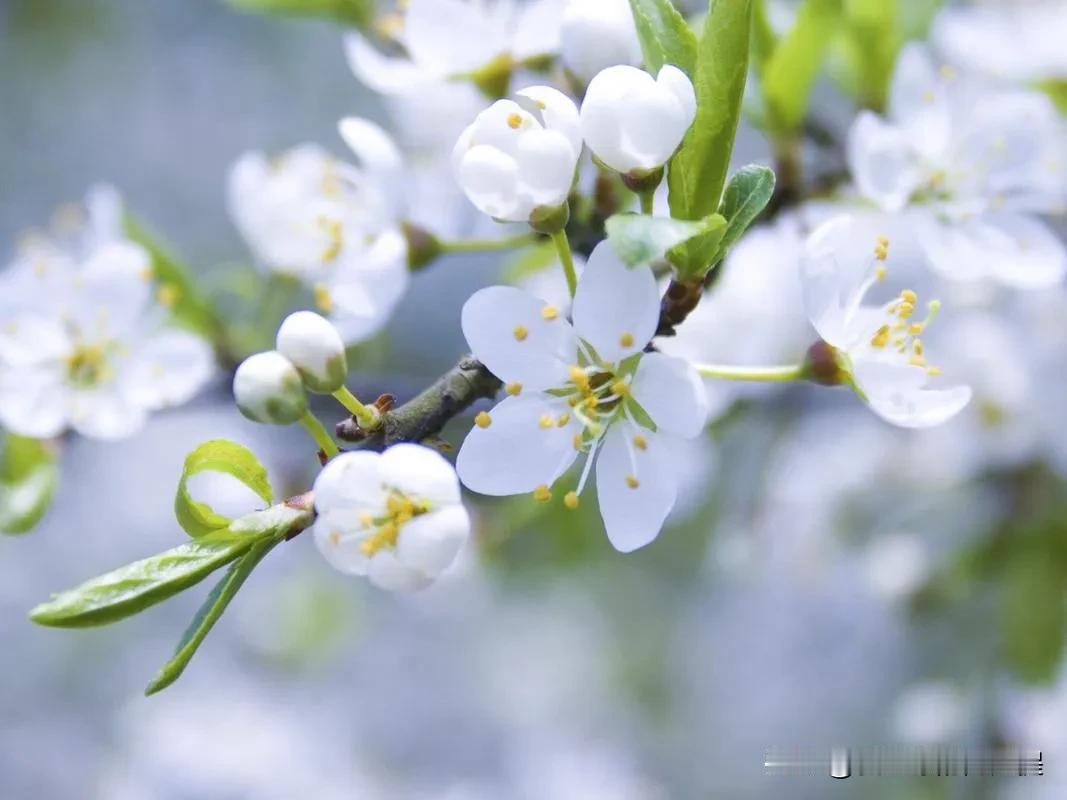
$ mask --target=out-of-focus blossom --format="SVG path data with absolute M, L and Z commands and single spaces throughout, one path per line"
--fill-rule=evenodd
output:
M 1063 31 L 1067 30 L 1067 5 L 1060 0 L 1035 0 L 1031 2 L 985 2 L 968 5 L 955 5 L 942 10 L 932 25 L 932 40 L 947 61 L 966 70 L 1020 83 L 1044 80 L 1067 80 L 1067 50 L 1063 45 Z
M 939 301 L 930 301 L 923 320 L 914 316 L 919 307 L 916 292 L 905 288 L 895 298 L 880 306 L 864 305 L 867 293 L 887 276 L 889 241 L 883 236 L 869 236 L 867 228 L 848 215 L 824 223 L 807 239 L 801 265 L 805 304 L 810 320 L 822 339 L 835 349 L 836 365 L 863 400 L 882 418 L 899 426 L 920 428 L 940 424 L 960 412 L 972 398 L 970 387 L 930 388 L 929 381 L 940 374 L 940 368 L 928 362 L 921 336 L 941 308 Z
M 618 65 L 639 66 L 642 60 L 642 53 L 629 0 L 569 0 L 563 13 L 561 33 L 561 57 L 566 68 L 583 82 L 587 82 L 604 69 Z
M 385 323 L 408 286 L 407 246 L 399 227 L 403 210 L 402 188 L 405 163 L 386 132 L 366 120 L 349 118 L 341 122 L 341 134 L 360 159 L 361 168 L 335 159 L 316 145 L 301 145 L 272 160 L 258 152 L 244 154 L 232 168 L 229 183 L 229 208 L 234 221 L 263 268 L 296 277 L 315 291 L 316 303 L 338 329 L 345 341 L 351 343 L 373 336 Z
M 1067 269 L 1067 251 L 1060 240 L 1034 215 L 1064 210 L 1067 136 L 1050 99 L 1036 91 L 994 89 L 971 82 L 948 68 L 938 69 L 922 45 L 908 45 L 901 51 L 892 84 L 887 118 L 861 111 L 849 134 L 848 157 L 851 174 L 861 194 L 887 211 L 909 213 L 930 266 L 943 275 L 958 280 L 994 279 L 1011 286 L 1030 288 L 1049 286 L 1061 280 Z
M 452 158 L 456 179 L 472 203 L 483 212 L 500 221 L 527 222 L 538 212 L 555 210 L 564 204 L 571 187 L 582 148 L 577 109 L 573 102 L 557 90 L 544 86 L 535 86 L 519 92 L 516 101 L 499 100 L 479 114 L 461 135 L 455 146 Z
M 151 411 L 186 403 L 208 380 L 214 369 L 211 347 L 203 338 L 169 324 L 169 306 L 175 301 L 174 290 L 164 287 L 154 292 L 151 260 L 144 248 L 125 238 L 121 228 L 121 200 L 112 188 L 93 189 L 87 201 L 88 213 L 72 207 L 65 212 L 54 237 L 31 236 L 0 280 L 0 424 L 12 431 L 31 437 L 54 437 L 69 427 L 84 435 L 104 439 L 126 438 L 142 427 Z
M 963 733 L 969 723 L 970 712 L 966 701 L 952 684 L 938 681 L 931 681 L 910 686 L 899 697 L 893 709 L 890 722 L 892 732 L 896 738 L 911 744 L 933 744 L 951 742 Z
M 533 492 L 535 500 L 550 501 L 550 488 L 581 454 L 587 457 L 577 488 L 563 498 L 568 508 L 576 508 L 595 458 L 600 509 L 610 541 L 619 551 L 632 551 L 654 539 L 676 500 L 677 488 L 670 442 L 673 436 L 690 438 L 700 433 L 706 417 L 706 399 L 702 383 L 693 368 L 682 360 L 643 350 L 655 332 L 659 314 L 659 296 L 653 276 L 648 269 L 627 269 L 605 242 L 595 247 L 577 288 L 573 305 L 573 327 L 555 307 L 512 287 L 491 287 L 478 292 L 463 306 L 462 327 L 472 351 L 505 385 L 509 396 L 488 413 L 480 413 L 458 456 L 457 469 L 466 486 L 483 494 L 506 495 Z
M 367 576 L 373 585 L 392 591 L 412 591 L 428 587 L 453 561 L 470 533 L 470 519 L 461 502 L 456 472 L 447 461 L 431 449 L 415 444 L 398 444 L 380 454 L 367 451 L 349 452 L 337 456 L 321 471 L 314 484 L 315 506 L 318 516 L 313 528 L 316 545 L 330 564 L 344 573 Z
M 692 83 L 686 74 L 672 65 L 663 66 L 656 77 L 636 67 L 621 65 L 602 70 L 590 83 L 581 106 L 581 132 L 586 143 L 598 159 L 609 167 L 623 174 L 657 169 L 665 164 L 675 152 L 693 121 L 696 111 L 696 100 Z
M 873 591 L 891 601 L 903 598 L 918 589 L 929 572 L 930 559 L 922 538 L 914 533 L 898 532 L 875 537 L 867 546 L 865 556 L 867 578 Z
M 308 402 L 300 374 L 295 366 L 283 355 L 275 350 L 255 354 L 246 359 L 238 366 L 233 379 L 233 392 L 237 406 L 244 416 L 254 421 L 266 424 L 288 425 L 298 421 L 307 412 Z
M 339 390 L 344 383 L 347 372 L 347 361 L 345 347 L 336 329 L 329 321 L 314 312 L 301 311 L 288 315 L 279 328 L 276 339 L 277 350 L 295 365 L 307 389 L 320 393 L 331 393 Z
M 750 229 L 730 252 L 720 269 L 722 273 L 710 291 L 672 337 L 665 337 L 657 343 L 661 352 L 691 361 L 743 365 L 789 363 L 799 360 L 810 341 L 810 328 L 804 312 L 798 268 L 804 240 L 799 222 L 794 216 L 783 216 L 773 223 Z M 767 391 L 771 386 L 732 381 L 711 381 L 708 386 L 710 414 L 716 416 L 725 411 L 737 398 Z

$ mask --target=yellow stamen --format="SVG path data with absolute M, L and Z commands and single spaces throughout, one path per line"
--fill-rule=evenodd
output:
M 630 387 L 629 384 L 622 380 L 618 380 L 613 383 L 611 387 L 612 392 L 622 397 L 629 395 L 630 391 Z
M 557 308 L 552 305 L 545 305 L 541 311 L 541 316 L 548 321 L 555 320 L 558 316 L 559 313 Z
M 564 505 L 571 510 L 576 510 L 579 506 L 579 495 L 574 491 L 569 491 L 564 498 Z
M 633 489 L 637 489 L 640 484 L 638 478 L 634 475 L 627 475 L 625 479 L 627 484 L 629 488 Z
M 492 421 L 490 416 L 487 412 L 483 410 L 476 415 L 474 421 L 477 426 L 483 429 L 490 427 Z
M 375 533 L 367 537 L 361 542 L 360 547 L 361 552 L 367 556 L 372 556 L 382 549 L 395 547 L 399 533 L 399 526 L 396 522 L 390 521 L 379 527 Z
M 579 366 L 576 365 L 569 368 L 569 375 L 573 383 L 580 389 L 586 390 L 589 385 L 589 377 L 583 369 Z
M 528 331 L 525 326 L 520 324 L 515 326 L 513 330 L 513 335 L 516 340 L 521 342 L 525 340 L 528 335 Z
M 903 319 L 909 318 L 914 312 L 914 305 L 909 302 L 901 302 L 897 307 L 896 312 L 899 317 Z
M 647 450 L 647 446 L 648 446 L 646 438 L 642 434 L 638 434 L 633 437 L 633 443 L 636 448 L 643 451 Z
M 557 419 L 556 423 L 557 427 L 563 427 L 569 423 L 570 419 L 570 415 L 567 413 L 561 413 Z
M 372 515 L 368 512 L 364 511 L 360 512 L 358 516 L 361 526 L 369 528 L 374 524 Z
M 908 289 L 904 289 L 900 294 L 901 299 L 906 302 L 914 306 L 918 299 L 917 294 L 913 291 Z
M 870 346 L 877 348 L 884 348 L 887 344 L 890 338 L 890 329 L 888 325 L 882 325 L 876 332 L 870 340 Z
M 334 546 L 338 545 L 341 540 L 341 535 L 337 530 L 329 532 L 329 539 Z
M 320 217 L 319 222 L 325 228 L 329 241 L 328 245 L 321 255 L 321 259 L 326 262 L 330 262 L 336 259 L 340 253 L 343 247 L 343 235 L 342 226 L 340 222 L 336 220 L 331 220 L 324 217 Z
M 514 112 L 509 114 L 507 118 L 507 123 L 510 128 L 514 129 L 518 129 L 521 125 L 523 120 L 521 115 Z
M 535 501 L 544 503 L 551 500 L 551 493 L 547 485 L 541 484 L 533 491 L 533 498 Z
M 928 376 L 935 377 L 941 375 L 942 373 L 941 369 L 936 366 L 930 365 L 926 367 L 926 372 Z
M 625 332 L 620 335 L 619 342 L 620 346 L 625 347 L 629 347 L 633 346 L 635 340 L 633 334 L 629 332 Z
M 518 396 L 521 392 L 522 388 L 522 384 L 517 382 L 506 384 L 505 390 L 507 394 L 514 396 Z
M 572 444 L 575 450 L 581 450 L 583 445 L 583 437 L 581 433 L 576 433 L 572 438 Z
M 334 303 L 330 292 L 326 284 L 315 284 L 313 291 L 314 295 L 314 301 L 317 308 L 326 313 L 332 311 Z
M 881 265 L 878 265 L 875 270 L 876 281 L 877 279 L 880 283 L 885 280 L 887 276 L 887 271 L 885 267 Z
M 157 302 L 164 307 L 171 308 L 177 303 L 180 298 L 181 294 L 180 290 L 172 284 L 164 284 L 159 287 L 156 294 Z
M 551 415 L 546 413 L 547 414 L 542 414 L 539 420 L 539 426 L 544 429 L 546 429 L 554 427 L 554 420 Z

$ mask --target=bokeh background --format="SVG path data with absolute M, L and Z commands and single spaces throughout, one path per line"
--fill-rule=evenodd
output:
M 620 556 L 607 545 L 594 514 L 537 516 L 525 500 L 480 504 L 478 542 L 437 586 L 413 597 L 385 594 L 330 570 L 305 536 L 278 549 L 254 575 L 180 681 L 157 697 L 143 698 L 140 689 L 170 652 L 207 588 L 196 589 L 113 627 L 72 632 L 30 625 L 25 612 L 52 592 L 173 544 L 181 535 L 170 510 L 183 456 L 197 440 L 224 435 L 250 445 L 271 469 L 278 492 L 302 490 L 313 477 L 314 460 L 300 432 L 253 426 L 235 412 L 222 377 L 211 390 L 186 407 L 154 417 L 143 435 L 114 445 L 73 437 L 64 444 L 60 492 L 45 520 L 32 535 L 0 539 L 0 797 L 16 800 L 200 800 L 321 798 L 472 800 L 837 797 L 908 798 L 1061 797 L 1067 789 L 1067 682 L 1059 679 L 1065 563 L 1061 479 L 1040 462 L 1004 475 L 902 480 L 931 454 L 912 435 L 882 426 L 850 397 L 803 387 L 755 400 L 727 416 L 689 456 L 686 500 L 657 542 L 637 554 Z M 349 113 L 382 119 L 380 102 L 349 73 L 336 25 L 239 13 L 216 0 L 1 0 L 0 25 L 0 241 L 8 254 L 19 234 L 99 180 L 110 181 L 210 284 L 247 265 L 248 255 L 225 210 L 225 172 L 241 151 L 315 141 L 342 155 L 335 121 Z M 1011 743 L 1045 750 L 1047 777 L 988 781 L 774 779 L 763 775 L 763 750 L 774 745 L 943 742 L 983 747 Z M 420 274 L 385 336 L 362 349 L 354 385 L 410 395 L 463 351 L 457 311 L 468 294 L 497 275 L 494 258 L 451 258 Z M 766 157 L 766 146 L 747 130 L 738 146 L 738 163 Z

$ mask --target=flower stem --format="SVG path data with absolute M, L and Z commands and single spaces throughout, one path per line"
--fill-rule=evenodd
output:
M 641 214 L 653 215 L 654 199 L 655 190 L 639 192 L 638 194 L 640 201 Z
M 577 278 L 571 249 L 565 229 L 561 229 L 552 235 L 552 240 L 556 247 L 560 262 L 564 272 L 567 284 L 569 295 L 573 297 L 577 287 Z
M 727 365 L 699 364 L 693 364 L 700 376 L 742 381 L 769 382 L 786 382 L 804 379 L 806 369 L 804 364 L 764 367 L 747 367 Z
M 380 420 L 380 415 L 377 409 L 362 403 L 345 385 L 332 394 L 356 419 L 362 429 L 366 431 L 375 430 Z
M 498 239 L 474 239 L 454 241 L 440 241 L 441 252 L 450 254 L 459 253 L 488 252 L 518 248 L 536 243 L 536 238 L 529 233 L 524 233 Z
M 339 448 L 329 435 L 323 425 L 313 413 L 309 410 L 301 417 L 299 421 L 308 431 L 322 452 L 329 458 L 336 456 L 339 452 Z

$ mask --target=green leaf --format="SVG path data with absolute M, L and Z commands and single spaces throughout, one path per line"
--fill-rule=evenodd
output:
M 692 76 L 696 60 L 697 43 L 694 33 L 670 0 L 629 0 L 632 10 L 646 68 L 654 75 L 666 64 L 673 64 Z
M 720 259 L 740 237 L 767 205 L 773 193 L 775 185 L 775 174 L 771 169 L 760 165 L 747 165 L 732 176 L 724 194 L 722 206 L 720 212 L 727 222 L 720 248 Z
M 801 126 L 807 113 L 811 91 L 842 18 L 842 0 L 805 0 L 798 10 L 794 25 L 778 43 L 763 70 L 762 89 L 772 130 L 776 133 L 793 133 Z
M 607 237 L 618 257 L 630 267 L 647 264 L 655 259 L 663 257 L 667 251 L 705 232 L 716 223 L 704 220 L 696 221 L 677 220 L 665 217 L 631 213 L 612 215 L 605 223 Z
M 262 559 L 278 542 L 272 538 L 253 545 L 249 551 L 232 563 L 224 576 L 211 591 L 183 634 L 171 659 L 166 662 L 145 689 L 145 695 L 151 695 L 165 688 L 178 679 L 206 637 L 250 574 Z
M 713 214 L 704 221 L 705 230 L 698 236 L 669 250 L 667 256 L 674 267 L 679 280 L 686 280 L 704 275 L 718 262 L 721 248 L 721 241 L 725 233 L 727 225 L 726 219 L 719 214 Z
M 3 450 L 0 454 L 0 533 L 17 534 L 28 532 L 40 521 L 50 504 L 58 479 L 58 468 L 54 447 L 48 442 L 8 433 L 3 441 Z
M 896 56 L 904 40 L 898 24 L 901 10 L 899 0 L 845 0 L 843 23 L 837 42 L 835 58 L 831 60 L 835 79 L 865 107 L 877 110 L 884 109 Z
M 299 16 L 319 16 L 331 18 L 341 23 L 365 29 L 374 22 L 374 0 L 226 0 L 231 6 L 249 12 Z
M 194 538 L 205 536 L 229 525 L 232 520 L 214 512 L 209 506 L 193 499 L 187 488 L 187 481 L 191 476 L 206 471 L 213 471 L 228 474 L 240 481 L 268 504 L 274 502 L 267 471 L 254 454 L 243 445 L 223 439 L 205 441 L 187 455 L 177 490 L 174 507 L 177 520 L 186 533 Z
M 669 166 L 668 181 L 671 216 L 679 219 L 700 220 L 718 212 L 740 113 L 747 72 L 752 10 L 751 0 L 713 0 L 698 49 L 694 76 L 697 110 L 694 122 Z
M 1032 683 L 1048 682 L 1056 675 L 1064 646 L 1065 630 L 1064 584 L 1060 566 L 1042 547 L 1013 554 L 1004 577 L 1000 622 L 1005 657 L 1008 665 L 1019 678 Z
M 199 291 L 191 270 L 178 259 L 166 244 L 141 221 L 127 212 L 124 216 L 123 223 L 126 235 L 145 249 L 151 257 L 153 278 L 161 295 L 166 297 L 172 317 L 177 323 L 218 343 L 221 338 L 220 318 L 212 302 Z

